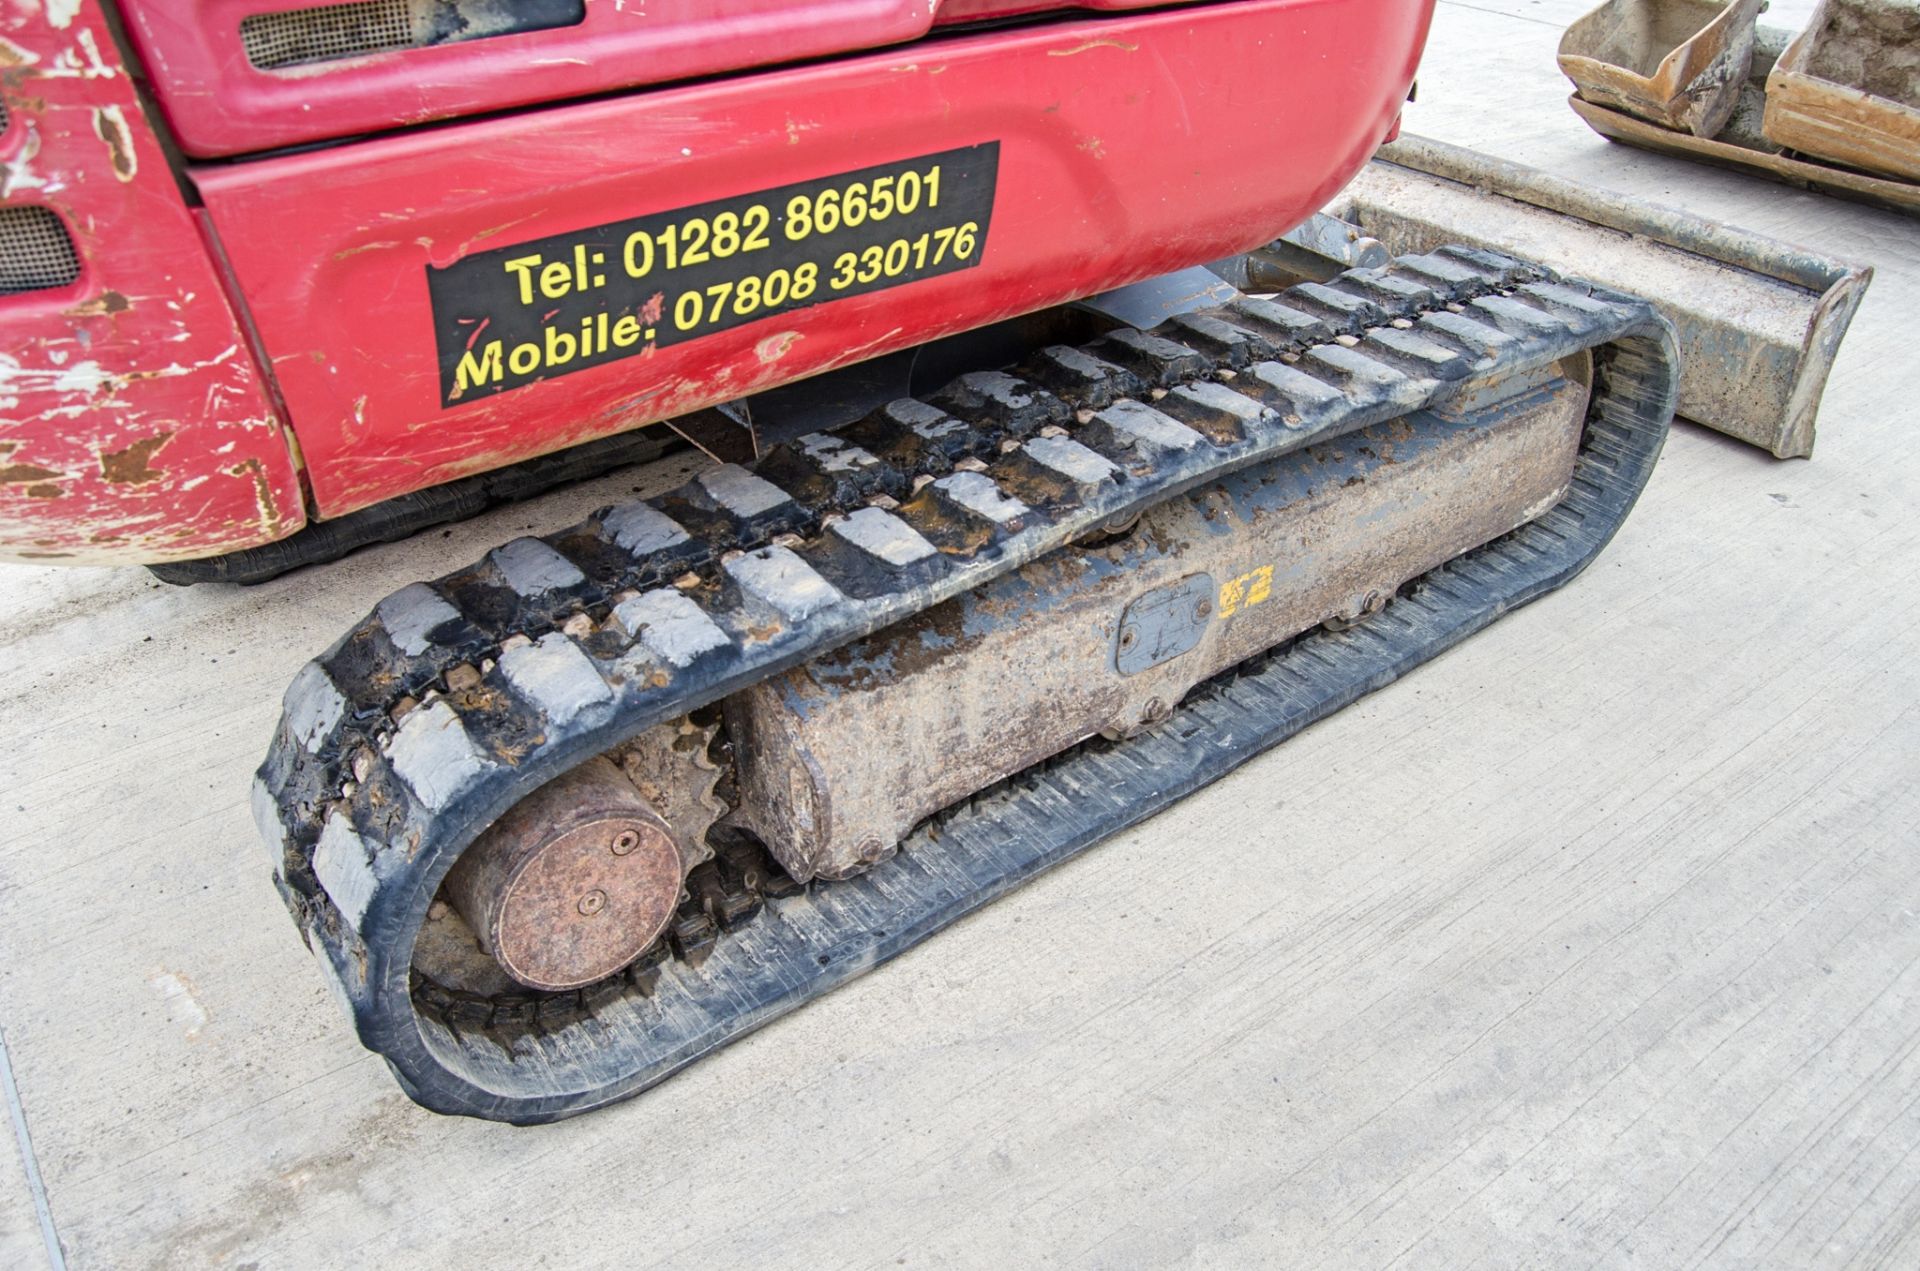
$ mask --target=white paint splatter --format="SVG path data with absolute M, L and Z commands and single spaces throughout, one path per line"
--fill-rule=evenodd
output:
M 170 971 L 160 970 L 151 975 L 147 981 L 162 997 L 175 1021 L 184 1026 L 187 1040 L 196 1041 L 205 1027 L 211 1022 L 211 1015 L 199 998 L 194 986 L 188 978 Z
M 16 157 L 9 163 L 0 164 L 0 198 L 11 198 L 16 191 L 49 188 L 49 182 L 34 173 L 29 165 L 37 157 L 41 146 L 39 132 L 29 124 L 27 136 Z
M 91 30 L 82 28 L 77 37 L 79 48 L 85 55 L 85 61 L 73 48 L 62 50 L 41 72 L 42 76 L 52 78 L 108 79 L 118 74 L 116 68 L 106 63 L 101 55 L 98 44 Z

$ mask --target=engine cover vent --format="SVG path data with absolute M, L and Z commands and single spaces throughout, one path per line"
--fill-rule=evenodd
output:
M 248 61 L 259 70 L 278 70 L 380 53 L 569 26 L 584 21 L 584 0 L 359 0 L 355 2 L 249 15 L 240 22 L 240 35 Z
M 72 283 L 80 274 L 80 261 L 72 238 L 58 214 L 42 206 L 9 206 L 0 208 L 0 295 L 58 288 Z

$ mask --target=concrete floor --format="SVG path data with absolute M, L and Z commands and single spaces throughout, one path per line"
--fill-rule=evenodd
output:
M 674 485 L 686 465 L 660 464 L 258 589 L 170 590 L 139 572 L 0 572 L 0 672 L 9 686 L 0 733 L 0 1020 L 32 1155 L 0 1151 L 0 1266 L 45 1266 L 41 1202 L 65 1263 L 77 1266 L 1290 1265 L 1920 1266 L 1920 526 L 1920 357 L 1920 222 L 1605 145 L 1566 111 L 1551 52 L 1583 0 L 1444 2 L 1412 128 L 1874 262 L 1881 270 L 1833 377 L 1814 461 L 1782 463 L 1693 427 L 1678 429 L 1640 510 L 1599 563 L 1570 588 L 890 965 L 622 1107 L 531 1132 L 425 1115 L 351 1038 L 272 891 L 245 797 L 292 671 L 388 589 L 463 564 L 506 535 L 556 527 L 617 495 Z

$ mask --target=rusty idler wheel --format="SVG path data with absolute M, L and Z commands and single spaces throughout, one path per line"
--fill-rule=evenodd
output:
M 548 783 L 508 811 L 464 852 L 445 880 L 444 894 L 474 932 L 480 944 L 515 981 L 539 990 L 562 991 L 581 987 L 612 975 L 642 953 L 661 933 L 677 906 L 688 861 L 669 824 L 609 760 L 599 757 Z

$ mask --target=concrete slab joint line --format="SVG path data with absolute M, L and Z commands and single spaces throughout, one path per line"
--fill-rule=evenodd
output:
M 4 1028 L 0 1026 L 0 1085 L 3 1089 L 16 1144 L 33 1202 L 37 1219 L 50 1265 L 57 1271 L 65 1271 L 65 1260 L 52 1217 L 49 1200 L 33 1147 L 30 1133 L 11 1064 Z

